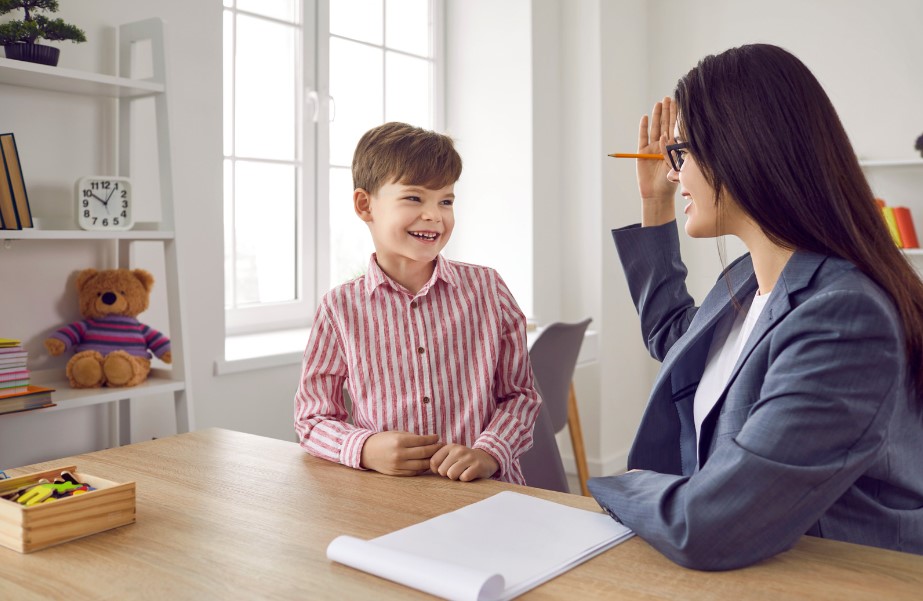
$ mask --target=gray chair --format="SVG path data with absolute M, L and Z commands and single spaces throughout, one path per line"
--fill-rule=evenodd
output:
M 569 429 L 582 495 L 589 496 L 586 482 L 588 475 L 585 453 L 573 385 L 573 375 L 585 332 L 592 319 L 587 319 L 577 323 L 554 323 L 543 329 L 529 351 L 537 386 L 543 399 L 543 404 L 535 426 L 533 447 L 519 459 L 527 485 L 565 492 L 569 491 L 555 437 L 567 424 Z
M 557 444 L 548 409 L 543 405 L 540 410 L 534 426 L 533 435 L 533 446 L 527 452 L 520 456 L 520 466 L 528 486 L 568 493 L 570 492 L 562 461 Z

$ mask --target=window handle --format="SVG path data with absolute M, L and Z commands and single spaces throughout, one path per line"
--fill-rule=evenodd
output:
M 310 119 L 311 121 L 316 123 L 318 119 L 319 111 L 319 99 L 317 91 L 310 89 L 306 91 L 305 98 L 305 103 L 310 102 L 312 107 L 312 111 Z

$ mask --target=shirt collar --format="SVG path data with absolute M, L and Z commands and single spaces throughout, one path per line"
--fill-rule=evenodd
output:
M 378 265 L 376 253 L 372 253 L 365 277 L 365 287 L 367 295 L 371 295 L 380 285 L 387 284 L 397 291 L 409 293 L 405 288 L 390 278 Z M 416 296 L 424 295 L 435 285 L 437 281 L 441 280 L 453 286 L 457 286 L 458 282 L 457 268 L 440 254 L 436 257 L 436 265 L 430 279 L 420 290 Z

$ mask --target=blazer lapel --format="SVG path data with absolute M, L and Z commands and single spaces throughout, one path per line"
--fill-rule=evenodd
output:
M 732 306 L 731 293 L 739 300 L 756 290 L 756 282 L 750 259 L 748 257 L 735 265 L 722 276 L 703 301 L 685 334 L 675 343 L 665 358 L 653 388 L 654 393 L 667 382 L 671 382 L 674 394 L 690 384 L 696 384 L 702 373 L 697 374 L 694 382 L 685 382 L 683 377 L 678 379 L 673 372 L 686 356 L 689 350 L 697 346 L 704 334 L 710 333 L 719 320 Z M 730 291 L 724 281 L 725 276 L 730 280 Z M 708 347 L 703 352 L 708 353 Z
M 754 349 L 766 335 L 792 308 L 792 296 L 807 286 L 811 279 L 826 257 L 811 252 L 795 252 L 784 268 L 772 292 L 771 297 L 752 330 L 730 375 L 725 390 L 734 380 L 745 362 Z

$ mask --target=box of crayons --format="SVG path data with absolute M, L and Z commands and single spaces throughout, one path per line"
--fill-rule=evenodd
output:
M 74 465 L 46 471 L 33 473 L 0 481 L 0 545 L 22 553 L 27 553 L 127 524 L 135 523 L 135 482 L 117 483 L 77 471 Z

